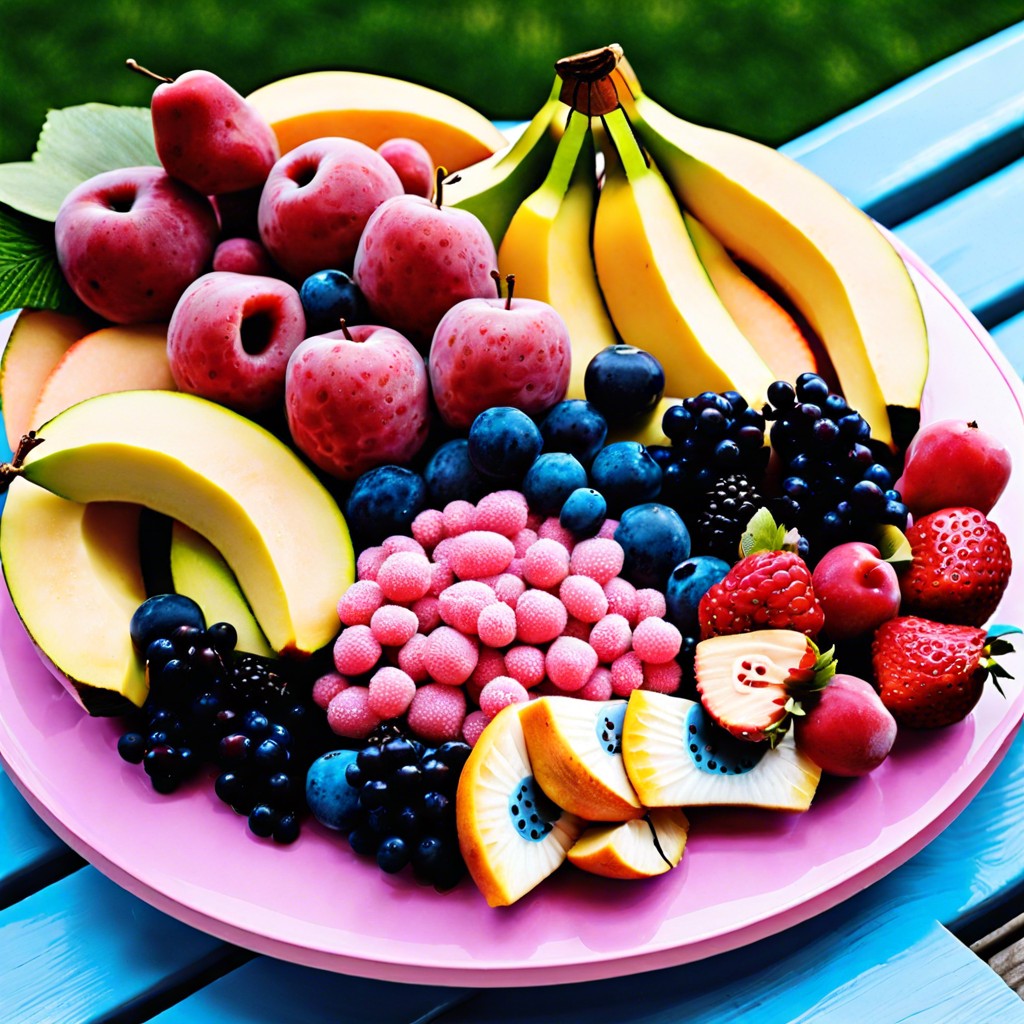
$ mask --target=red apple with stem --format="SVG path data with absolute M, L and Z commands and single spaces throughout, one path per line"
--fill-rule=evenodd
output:
M 840 640 L 862 636 L 898 614 L 901 598 L 898 577 L 893 566 L 882 558 L 878 548 L 865 542 L 855 541 L 839 545 L 826 553 L 818 563 L 812 574 L 812 587 L 825 613 L 825 629 L 832 640 Z

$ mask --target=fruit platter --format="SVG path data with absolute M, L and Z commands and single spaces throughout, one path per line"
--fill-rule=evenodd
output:
M 977 792 L 1015 736 L 1024 708 L 1014 643 L 1024 592 L 1011 560 L 1024 541 L 1024 483 L 1013 459 L 1024 447 L 1022 391 L 981 327 L 929 268 L 819 179 L 769 148 L 684 121 L 650 99 L 617 45 L 558 60 L 551 95 L 511 142 L 464 103 L 407 83 L 344 71 L 297 75 L 243 97 L 207 70 L 167 79 L 129 61 L 152 100 L 146 111 L 88 105 L 50 115 L 32 164 L 0 165 L 0 204 L 26 258 L 0 273 L 13 314 L 1 320 L 0 400 L 11 458 L 0 470 L 6 496 L 0 523 L 0 760 L 31 804 L 65 841 L 130 891 L 187 922 L 251 949 L 335 971 L 430 984 L 525 985 L 594 979 L 692 961 L 766 937 L 828 908 L 891 871 L 937 835 Z M 72 121 L 112 140 L 75 180 L 48 175 L 46 163 Z

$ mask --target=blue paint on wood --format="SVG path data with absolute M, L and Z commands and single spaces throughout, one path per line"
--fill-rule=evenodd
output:
M 781 148 L 822 177 L 881 222 L 891 227 L 938 203 L 1024 154 L 1024 27 L 1024 23 L 1010 28 L 927 69 Z
M 1024 312 L 1003 323 L 993 330 L 992 334 L 1000 349 L 1018 374 L 1024 377 Z

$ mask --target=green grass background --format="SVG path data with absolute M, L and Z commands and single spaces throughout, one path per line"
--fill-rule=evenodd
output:
M 778 145 L 943 57 L 1024 18 L 1023 0 L 618 0 L 527 0 L 521 3 L 468 0 L 436 4 L 403 0 L 234 0 L 230 3 L 207 0 L 0 0 L 0 161 L 28 158 L 47 109 L 91 100 L 145 105 L 152 85 L 122 67 L 126 56 L 171 77 L 198 66 L 217 72 L 244 94 L 273 79 L 304 70 L 339 66 L 388 73 L 442 88 L 498 119 L 527 118 L 547 95 L 557 57 L 615 41 L 621 43 L 649 93 L 682 115 Z

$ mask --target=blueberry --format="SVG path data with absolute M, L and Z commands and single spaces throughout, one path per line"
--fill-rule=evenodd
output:
M 409 863 L 411 851 L 408 844 L 401 837 L 393 836 L 385 839 L 377 849 L 377 863 L 381 870 L 387 873 L 396 873 L 404 868 Z
M 559 518 L 561 526 L 581 538 L 594 536 L 600 528 L 607 514 L 607 504 L 603 495 L 593 488 L 582 487 L 573 491 L 567 498 L 560 511 Z
M 353 851 L 359 855 L 366 856 L 376 854 L 379 839 L 368 825 L 364 824 L 357 827 L 348 833 L 347 839 Z
M 663 591 L 673 569 L 690 556 L 690 535 L 682 519 L 673 509 L 659 503 L 647 503 L 628 508 L 621 515 L 620 523 L 615 532 L 615 538 L 624 550 L 624 562 L 621 575 L 637 587 L 653 587 Z
M 254 762 L 261 769 L 271 773 L 275 772 L 284 766 L 289 761 L 289 753 L 285 747 L 276 740 L 268 738 L 259 743 L 253 753 L 252 758 Z
M 248 817 L 249 828 L 252 833 L 262 838 L 270 838 L 278 824 L 279 817 L 276 811 L 266 804 L 257 804 L 251 811 Z
M 216 651 L 225 656 L 233 652 L 237 643 L 237 631 L 233 625 L 227 622 L 216 622 L 207 629 L 207 640 Z
M 348 782 L 346 772 L 347 766 L 355 764 L 356 752 L 348 750 L 335 750 L 321 756 L 309 768 L 306 777 L 306 800 L 311 812 L 320 823 L 331 829 L 344 831 L 357 820 L 359 813 L 359 793 Z
M 796 398 L 796 392 L 792 385 L 785 381 L 776 381 L 769 386 L 767 393 L 767 398 L 771 405 L 777 409 L 789 409 L 795 404 Z
M 804 372 L 799 375 L 796 381 L 796 394 L 799 401 L 820 404 L 825 402 L 829 395 L 829 389 L 827 384 L 821 376 L 812 372 Z
M 272 833 L 273 840 L 279 844 L 286 845 L 296 841 L 300 833 L 300 825 L 298 817 L 294 812 L 288 812 L 280 816 Z
M 241 731 L 253 739 L 262 738 L 268 734 L 270 730 L 270 723 L 267 717 L 260 710 L 250 710 L 242 717 Z
M 182 625 L 194 626 L 201 630 L 205 628 L 205 619 L 201 608 L 195 601 L 186 596 L 172 593 L 156 595 L 147 599 L 136 609 L 130 621 L 129 630 L 133 644 L 140 653 L 144 652 L 155 639 L 170 639 L 173 632 Z
M 174 644 L 167 638 L 157 638 L 148 644 L 145 651 L 145 659 L 150 673 L 155 673 L 161 671 L 167 663 L 175 658 L 176 654 Z
M 662 481 L 662 471 L 643 445 L 637 442 L 626 441 L 609 444 L 597 455 L 591 468 L 591 485 L 605 497 L 610 515 L 617 515 L 632 504 L 650 501 L 659 494 Z
M 307 334 L 338 330 L 341 322 L 343 318 L 348 325 L 361 324 L 367 321 L 368 310 L 366 302 L 359 288 L 346 273 L 335 269 L 327 269 L 311 274 L 301 285 L 299 295 L 307 323 Z
M 540 453 L 543 441 L 539 428 L 523 411 L 510 406 L 498 406 L 485 410 L 475 418 L 469 432 L 469 456 L 474 466 L 486 477 L 508 482 L 520 480 Z
M 469 441 L 463 438 L 449 441 L 439 447 L 431 457 L 424 470 L 424 481 L 434 507 L 442 508 L 451 501 L 459 499 L 476 501 L 490 489 L 486 480 L 471 462 L 469 455 Z
M 587 399 L 602 412 L 608 422 L 614 425 L 628 424 L 652 412 L 662 397 L 665 385 L 664 370 L 656 358 L 645 350 L 629 345 L 620 344 L 605 347 L 591 359 L 585 371 L 584 386 Z
M 686 559 L 677 565 L 669 575 L 665 591 L 667 609 L 666 618 L 685 635 L 696 635 L 698 631 L 698 607 L 701 599 L 711 586 L 723 579 L 730 569 L 729 564 L 721 559 L 704 555 Z
M 683 404 L 670 406 L 665 412 L 662 419 L 662 430 L 672 442 L 681 442 L 690 434 L 695 424 L 695 414 Z
M 558 514 L 569 495 L 574 491 L 587 486 L 587 474 L 582 464 L 571 453 L 551 452 L 539 455 L 523 478 L 522 490 L 532 510 L 545 516 L 552 516 Z
M 218 776 L 215 782 L 215 792 L 219 799 L 230 806 L 243 806 L 248 796 L 248 783 L 244 776 L 234 772 L 224 772 Z
M 117 749 L 119 754 L 127 763 L 140 764 L 145 756 L 147 743 L 143 735 L 137 732 L 129 732 L 124 734 L 118 739 Z
M 601 412 L 591 403 L 581 399 L 572 399 L 561 402 L 550 410 L 540 425 L 545 452 L 566 452 L 576 457 L 582 465 L 588 466 L 604 444 L 608 430 L 608 424 Z
M 362 547 L 377 544 L 390 535 L 409 532 L 413 520 L 427 505 L 427 489 L 423 478 L 413 470 L 393 465 L 385 465 L 365 472 L 356 480 L 346 506 L 346 517 L 349 527 Z

